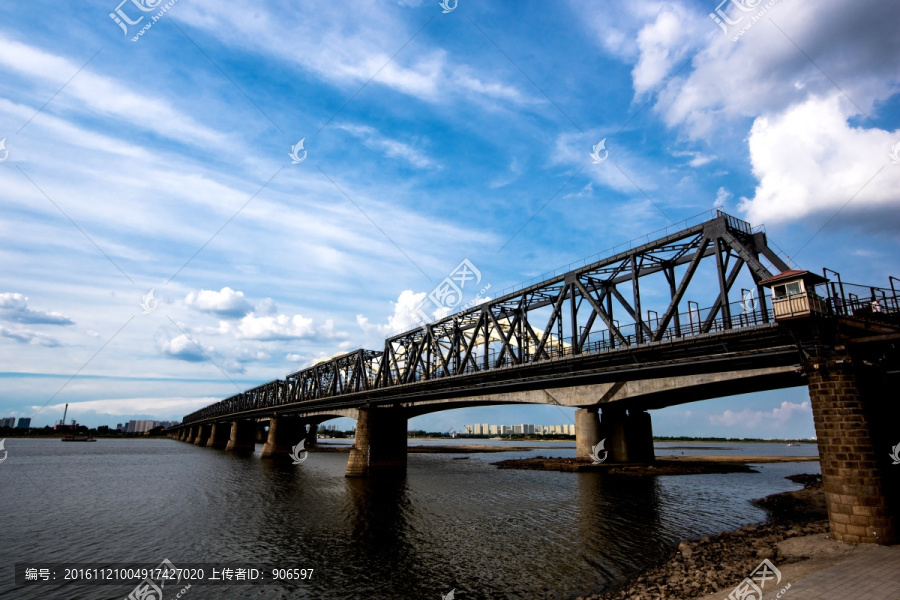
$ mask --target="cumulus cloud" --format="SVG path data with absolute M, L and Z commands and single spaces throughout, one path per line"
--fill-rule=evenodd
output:
M 281 341 L 305 339 L 343 339 L 348 337 L 348 333 L 336 330 L 332 319 L 326 320 L 323 324 L 316 326 L 313 319 L 298 314 L 291 316 L 283 314 L 275 315 L 263 315 L 259 316 L 254 313 L 250 313 L 233 326 L 226 323 L 220 323 L 220 332 L 234 333 L 239 339 L 261 341 Z
M 692 47 L 691 40 L 694 36 L 697 25 L 696 14 L 689 13 L 683 6 L 676 4 L 666 4 L 660 8 L 654 21 L 641 28 L 637 35 L 637 43 L 639 51 L 639 58 L 632 71 L 633 84 L 636 96 L 640 97 L 657 87 L 668 75 L 675 65 L 683 61 Z
M 834 82 L 867 113 L 871 114 L 879 101 L 895 93 L 898 80 L 895 57 L 900 53 L 900 36 L 895 35 L 895 24 L 900 18 L 900 4 L 868 0 L 853 2 L 828 0 L 814 3 L 777 3 L 737 43 L 721 35 L 709 18 L 698 13 L 694 18 L 717 32 L 698 39 L 702 48 L 685 72 L 677 75 L 661 92 L 655 107 L 669 127 L 680 126 L 690 137 L 712 139 L 722 134 L 738 117 L 753 118 L 761 115 L 778 113 L 813 96 L 827 95 L 836 91 Z M 653 59 L 652 49 L 642 49 L 641 61 Z M 640 92 L 646 86 L 635 79 L 635 92 Z M 807 56 L 815 57 L 814 65 Z
M 863 220 L 883 228 L 896 228 L 900 215 L 897 208 L 900 171 L 885 168 L 872 180 L 873 175 L 887 163 L 891 145 L 900 141 L 900 132 L 887 130 L 880 122 L 878 111 L 898 89 L 900 77 L 894 58 L 900 53 L 900 40 L 894 24 L 900 19 L 900 4 L 866 0 L 851 3 L 841 0 L 825 0 L 814 3 L 776 3 L 741 36 L 723 35 L 705 12 L 683 2 L 619 5 L 601 18 L 586 19 L 593 25 L 603 46 L 633 66 L 632 77 L 636 101 L 659 88 L 652 105 L 664 123 L 686 139 L 725 144 L 746 134 L 750 158 L 758 184 L 752 198 L 743 198 L 739 207 L 750 222 L 771 224 L 813 217 L 830 218 L 854 197 L 842 214 L 844 223 Z M 673 153 L 691 157 L 690 166 L 701 167 L 716 158 L 708 152 Z M 729 200 L 719 191 L 716 207 Z M 745 24 L 755 15 L 746 15 Z
M 796 403 L 784 401 L 777 407 L 769 411 L 764 411 L 745 409 L 738 412 L 727 410 L 720 415 L 712 415 L 708 417 L 710 424 L 718 426 L 731 427 L 756 428 L 761 426 L 767 429 L 782 429 L 792 424 L 791 419 L 798 415 L 812 420 L 811 406 L 809 402 Z
M 290 317 L 284 314 L 275 316 L 257 316 L 251 313 L 243 318 L 237 326 L 237 330 L 242 338 L 246 339 L 270 341 L 275 340 L 284 340 L 308 338 L 314 336 L 316 331 L 312 319 L 297 315 Z
M 189 293 L 185 299 L 187 305 L 201 311 L 223 317 L 232 318 L 238 318 L 247 314 L 252 308 L 250 304 L 245 298 L 243 292 L 234 290 L 229 287 L 223 287 L 220 291 L 204 290 Z
M 74 321 L 57 312 L 47 312 L 30 309 L 28 306 L 28 298 L 20 293 L 8 293 L 0 293 L 0 317 L 8 321 L 26 324 L 72 325 Z
M 894 213 L 899 209 L 900 170 L 887 168 L 880 169 L 890 162 L 888 155 L 892 144 L 900 137 L 900 130 L 892 132 L 851 126 L 848 121 L 854 112 L 853 108 L 840 93 L 824 98 L 814 97 L 790 108 L 778 116 L 757 118 L 752 128 L 749 145 L 754 174 L 759 181 L 753 198 L 743 198 L 739 209 L 754 223 L 773 223 L 800 219 L 811 215 L 835 213 L 853 198 L 853 204 L 848 212 L 875 209 L 879 211 L 879 219 L 887 228 L 896 225 L 897 218 L 884 220 L 884 216 Z
M 425 292 L 416 293 L 411 290 L 404 290 L 399 296 L 397 302 L 392 302 L 394 310 L 393 314 L 388 317 L 387 323 L 381 324 L 370 323 L 368 318 L 361 314 L 356 316 L 357 324 L 367 333 L 377 333 L 385 337 L 398 333 L 411 330 L 421 326 L 421 319 L 418 315 L 418 311 L 426 296 Z
M 165 356 L 175 359 L 190 362 L 200 362 L 207 359 L 203 352 L 208 353 L 214 349 L 211 347 L 203 351 L 198 347 L 199 343 L 195 344 L 186 334 L 181 334 L 172 339 L 162 338 L 159 341 L 160 349 Z

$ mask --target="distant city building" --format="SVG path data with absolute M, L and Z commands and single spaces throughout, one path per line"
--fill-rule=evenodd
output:
M 12 428 L 15 426 L 16 418 L 14 417 L 10 417 L 8 418 L 4 418 L 0 419 L 0 427 L 8 427 Z
M 20 429 L 29 429 L 30 427 L 31 422 L 31 418 L 25 418 L 23 417 L 18 419 L 18 423 L 17 428 Z
M 471 435 L 575 435 L 575 424 L 551 425 L 540 425 L 530 424 L 506 425 L 475 424 L 465 426 L 465 434 Z
M 116 426 L 116 430 L 118 431 L 122 431 L 123 429 L 123 424 L 119 423 Z
M 167 428 L 180 424 L 176 421 L 137 420 L 130 420 L 124 427 L 120 424 L 117 425 L 117 429 L 126 433 L 145 433 L 155 428 L 160 427 Z

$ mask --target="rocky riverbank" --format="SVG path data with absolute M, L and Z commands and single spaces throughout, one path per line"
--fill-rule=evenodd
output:
M 598 595 L 579 597 L 579 600 L 647 600 L 670 599 L 690 600 L 715 593 L 725 598 L 734 588 L 754 571 L 763 559 L 768 559 L 779 568 L 801 560 L 802 556 L 792 553 L 786 556 L 782 550 L 784 540 L 806 536 L 826 537 L 828 530 L 827 517 L 820 475 L 799 475 L 788 478 L 805 485 L 803 490 L 778 494 L 756 501 L 756 504 L 770 511 L 770 522 L 763 525 L 750 525 L 733 532 L 725 532 L 713 537 L 706 536 L 696 540 L 683 541 L 672 552 L 667 562 L 640 575 L 627 584 Z

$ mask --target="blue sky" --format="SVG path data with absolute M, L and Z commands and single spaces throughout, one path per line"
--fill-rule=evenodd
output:
M 413 325 L 412 307 L 465 258 L 478 267 L 491 293 L 718 206 L 766 229 L 771 240 L 802 269 L 838 269 L 846 280 L 882 285 L 898 274 L 900 166 L 890 156 L 900 137 L 900 39 L 894 33 L 900 4 L 866 1 L 734 0 L 717 7 L 734 23 L 725 33 L 710 17 L 714 2 L 460 2 L 446 14 L 436 1 L 365 2 L 177 0 L 154 22 L 167 3 L 154 0 L 66 3 L 11 1 L 0 7 L 0 199 L 0 357 L 0 415 L 32 416 L 36 425 L 52 424 L 68 401 L 70 416 L 92 426 L 138 418 L 177 419 L 199 407 L 309 365 L 314 360 L 357 347 L 380 348 L 385 335 Z M 776 437 L 814 435 L 805 388 L 704 401 L 653 413 L 658 434 Z M 411 421 L 411 427 L 444 430 L 470 423 L 566 423 L 572 415 L 553 407 L 503 407 L 437 413 Z M 595 165 L 588 154 L 602 138 L 610 159 Z M 288 153 L 303 138 L 306 159 L 294 165 Z M 145 314 L 139 305 L 152 288 L 156 309 Z M 109 15 L 117 10 L 133 23 L 125 32 Z

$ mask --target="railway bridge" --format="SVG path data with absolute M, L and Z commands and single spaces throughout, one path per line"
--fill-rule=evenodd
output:
M 719 210 L 707 220 L 675 230 L 548 277 L 465 310 L 386 339 L 382 349 L 347 352 L 220 401 L 184 417 L 169 435 L 184 441 L 232 451 L 253 451 L 261 421 L 269 424 L 262 457 L 288 456 L 291 445 L 304 438 L 313 447 L 318 424 L 340 416 L 357 419 L 356 435 L 347 466 L 347 477 L 406 469 L 407 419 L 430 412 L 481 405 L 540 403 L 575 408 L 577 457 L 586 461 L 592 446 L 605 438 L 610 462 L 645 463 L 654 460 L 650 411 L 672 405 L 764 390 L 808 385 L 833 536 L 847 542 L 896 543 L 900 524 L 900 467 L 889 458 L 893 444 L 900 443 L 900 403 L 897 392 L 900 369 L 900 301 L 891 276 L 888 287 L 860 286 L 842 281 L 839 274 L 824 268 L 823 275 L 792 269 L 769 247 L 766 232 Z

